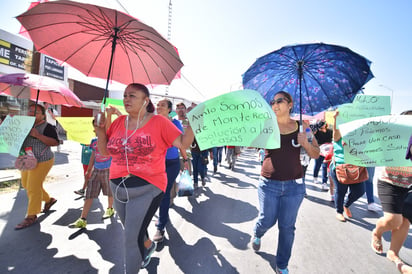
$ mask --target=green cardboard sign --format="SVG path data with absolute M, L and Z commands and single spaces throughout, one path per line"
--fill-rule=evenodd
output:
M 368 118 L 354 121 L 340 125 L 340 130 L 343 140 L 346 144 L 344 146 L 344 153 L 345 163 L 348 163 L 360 166 L 384 166 L 399 167 L 412 166 L 412 162 L 405 159 L 409 139 L 412 133 L 412 116 L 404 115 L 395 115 L 391 116 L 384 116 Z
M 124 106 L 123 101 L 122 99 L 106 98 L 106 106 L 112 105 L 113 106 L 117 108 L 122 114 L 126 114 L 126 112 Z
M 339 107 L 339 114 L 337 118 L 337 125 L 360 119 L 372 117 L 390 115 L 391 113 L 390 96 L 382 96 L 370 95 L 358 94 L 355 98 L 352 103 L 344 104 Z
M 212 147 L 227 145 L 257 147 L 271 149 L 280 148 L 280 134 L 275 114 L 267 103 L 257 91 L 251 90 L 239 90 L 218 96 L 200 104 L 190 111 L 187 116 L 195 135 L 201 151 Z
M 29 116 L 23 116 L 15 115 L 13 116 L 7 115 L 5 119 L 0 126 L 0 152 L 4 153 L 8 153 L 16 157 L 18 156 L 22 145 L 25 139 L 31 130 L 35 121 L 35 117 Z

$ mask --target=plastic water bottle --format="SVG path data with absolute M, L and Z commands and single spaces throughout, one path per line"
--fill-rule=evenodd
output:
M 313 143 L 312 142 L 313 137 L 311 129 L 309 128 L 310 127 L 306 128 L 306 135 L 309 143 Z
M 305 166 L 309 165 L 310 159 L 310 158 L 305 149 L 301 146 L 300 155 L 301 164 L 304 166 Z M 309 127 L 308 129 L 307 127 L 306 131 L 306 135 L 308 139 L 308 142 L 311 143 L 313 138 L 312 133 Z

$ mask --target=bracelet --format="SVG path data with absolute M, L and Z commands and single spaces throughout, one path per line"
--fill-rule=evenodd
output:
M 186 162 L 189 160 L 187 159 L 182 158 L 184 159 L 181 161 Z

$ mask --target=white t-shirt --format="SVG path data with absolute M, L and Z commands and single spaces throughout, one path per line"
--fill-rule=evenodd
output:
M 56 121 L 50 113 L 49 111 L 52 111 L 54 116 L 57 116 L 58 114 L 58 112 L 54 109 L 48 109 L 50 110 L 46 110 L 46 119 L 47 123 L 52 124 L 50 125 L 56 126 Z

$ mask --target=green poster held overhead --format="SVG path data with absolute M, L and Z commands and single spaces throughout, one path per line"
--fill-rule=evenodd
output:
M 29 116 L 23 116 L 15 115 L 13 116 L 7 115 L 5 119 L 0 126 L 0 152 L 9 154 L 18 157 L 22 145 L 25 139 L 31 130 L 35 121 L 35 117 Z
M 380 166 L 397 167 L 412 166 L 412 162 L 405 159 L 406 151 L 408 147 L 408 143 L 412 132 L 412 116 L 406 115 L 395 115 L 391 116 L 385 116 L 375 117 L 357 120 L 340 125 L 340 130 L 343 140 L 346 144 L 344 146 L 344 153 L 345 163 L 348 163 L 360 166 Z
M 355 98 L 352 103 L 344 104 L 339 107 L 339 114 L 336 122 L 338 126 L 341 124 L 356 120 L 361 119 L 372 117 L 390 115 L 391 113 L 390 96 L 382 96 L 372 95 L 358 94 Z
M 280 148 L 280 135 L 275 113 L 259 93 L 253 90 L 240 90 L 218 96 L 200 104 L 190 111 L 187 115 L 197 141 L 201 150 L 204 150 L 213 147 L 226 145 L 256 147 L 271 149 Z

